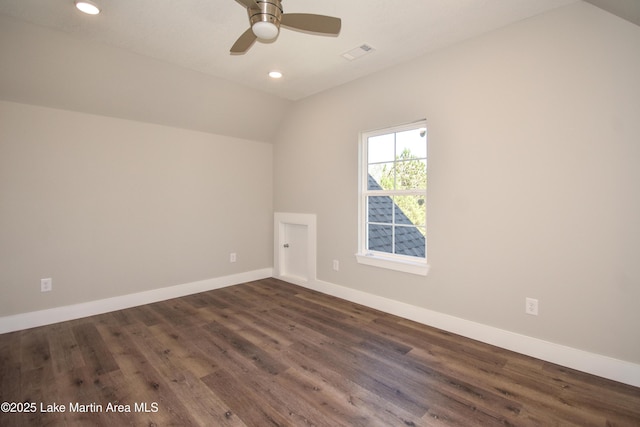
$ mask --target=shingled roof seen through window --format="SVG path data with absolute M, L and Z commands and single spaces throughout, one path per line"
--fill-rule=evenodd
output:
M 386 196 L 373 196 L 369 197 L 368 212 L 368 219 L 370 223 L 379 223 L 377 224 L 369 224 L 368 230 L 369 250 L 392 253 L 392 229 L 393 213 L 395 210 L 395 224 L 408 225 L 412 225 L 411 221 L 393 201 L 392 197 Z M 395 253 L 398 254 L 425 258 L 425 235 L 424 237 L 417 227 L 396 226 L 395 229 Z M 368 190 L 381 190 L 383 189 L 372 176 L 368 173 Z

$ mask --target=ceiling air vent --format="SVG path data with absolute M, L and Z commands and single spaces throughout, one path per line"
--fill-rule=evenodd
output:
M 375 49 L 372 47 L 366 44 L 362 44 L 362 45 L 347 52 L 341 55 L 344 57 L 344 58 L 351 61 L 361 57 L 374 51 Z

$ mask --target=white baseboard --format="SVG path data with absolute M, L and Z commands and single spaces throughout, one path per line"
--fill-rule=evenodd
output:
M 630 385 L 640 387 L 640 365 L 625 361 L 553 343 L 474 322 L 331 283 L 318 280 L 306 281 L 283 277 L 278 278 L 327 294 L 440 329 L 556 364 Z M 267 268 L 248 272 L 147 291 L 84 303 L 15 315 L 0 317 L 0 334 L 20 330 L 76 319 L 207 291 L 256 280 L 272 277 L 274 269 Z
M 221 277 L 156 289 L 148 291 L 120 296 L 78 304 L 8 316 L 0 317 L 0 334 L 20 330 L 76 319 L 161 301 L 216 289 L 256 280 L 272 277 L 273 271 L 272 267 Z
M 558 344 L 474 322 L 390 299 L 319 280 L 305 282 L 297 281 L 298 285 L 353 302 L 407 319 L 512 351 L 573 369 L 634 386 L 640 387 L 640 365 Z

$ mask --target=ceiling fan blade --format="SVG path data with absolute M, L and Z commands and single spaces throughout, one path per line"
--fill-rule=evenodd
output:
M 235 0 L 240 3 L 247 8 L 259 8 L 259 7 L 256 1 L 254 0 Z
M 253 44 L 257 38 L 253 32 L 251 28 L 247 29 L 237 40 L 231 48 L 230 51 L 231 54 L 244 54 Z
M 333 17 L 313 14 L 295 13 L 284 13 L 281 18 L 281 25 L 292 29 L 322 34 L 335 35 L 339 34 L 341 27 L 341 19 Z

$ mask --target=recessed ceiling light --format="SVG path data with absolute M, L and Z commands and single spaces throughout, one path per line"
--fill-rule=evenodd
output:
M 274 79 L 278 79 L 282 77 L 284 75 L 280 72 L 278 71 L 273 71 L 269 72 L 269 77 L 270 77 Z
M 100 10 L 97 5 L 90 1 L 82 0 L 77 0 L 75 3 L 77 9 L 87 14 L 94 15 L 100 14 Z

